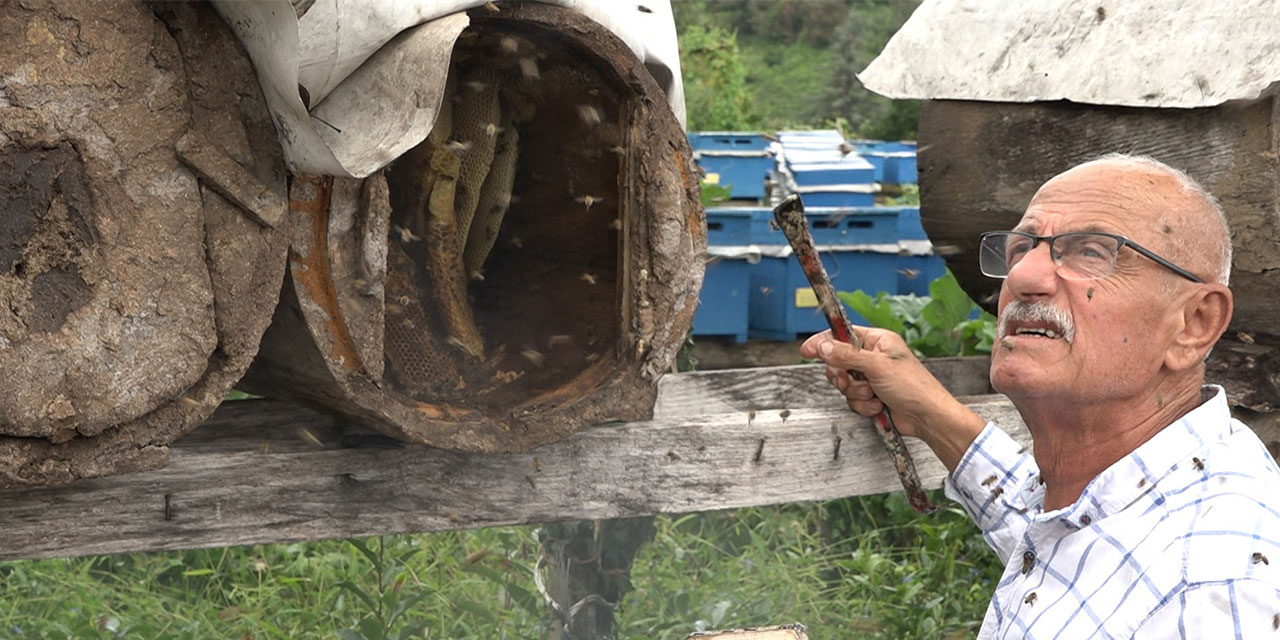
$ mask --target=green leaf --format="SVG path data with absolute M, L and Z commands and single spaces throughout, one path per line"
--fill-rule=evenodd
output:
M 922 317 L 934 328 L 949 330 L 966 321 L 976 306 L 959 285 L 953 274 L 948 269 L 944 275 L 930 283 L 929 287 L 931 300 L 922 311 Z
M 353 538 L 346 541 L 358 550 L 372 563 L 375 568 L 380 568 L 380 563 L 377 554 L 369 548 L 367 544 L 362 540 Z
M 182 576 L 187 577 L 201 576 L 214 574 L 216 572 L 210 568 L 203 568 L 201 569 L 195 569 L 182 572 Z
M 495 620 L 493 613 L 486 607 L 469 598 L 460 598 L 453 601 L 454 606 L 463 611 L 487 621 L 491 622 Z
M 350 581 L 342 581 L 336 584 L 337 588 L 345 589 L 356 595 L 372 610 L 377 610 L 377 603 L 373 597 L 366 591 Z
M 837 292 L 840 299 L 873 326 L 888 329 L 900 334 L 903 334 L 903 321 L 895 312 L 883 293 L 873 299 L 863 291 L 859 290 L 851 292 Z
M 384 640 L 386 636 L 386 628 L 382 622 L 375 617 L 370 616 L 359 621 L 358 626 L 361 632 L 367 640 Z
M 353 630 L 345 629 L 336 631 L 336 634 L 340 640 L 365 640 L 365 636 Z

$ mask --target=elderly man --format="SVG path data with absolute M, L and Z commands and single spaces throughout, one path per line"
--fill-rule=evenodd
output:
M 1015 230 L 983 235 L 979 257 L 984 274 L 1004 280 L 999 300 L 999 329 L 990 372 L 992 386 L 1012 399 L 1034 439 L 1031 453 L 955 400 L 923 368 L 896 333 L 860 328 L 864 352 L 833 341 L 826 332 L 804 343 L 801 354 L 824 360 L 829 378 L 856 412 L 870 416 L 889 406 L 902 433 L 924 439 L 950 471 L 946 495 L 962 503 L 1006 566 L 985 616 L 979 638 L 1280 638 L 1280 471 L 1252 430 L 1231 418 L 1223 388 L 1204 385 L 1204 359 L 1231 319 L 1232 295 L 1227 285 L 1231 254 L 1227 224 L 1215 200 L 1184 173 L 1145 157 L 1110 156 L 1076 167 L 1050 180 L 1037 192 Z M 847 370 L 861 371 L 867 380 L 852 380 Z

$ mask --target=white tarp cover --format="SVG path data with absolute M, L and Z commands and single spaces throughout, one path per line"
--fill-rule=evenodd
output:
M 456 39 L 469 23 L 465 10 L 485 5 L 485 0 L 290 0 L 257 1 L 213 0 L 213 5 L 243 43 L 255 67 L 287 160 L 294 172 L 359 177 L 373 173 L 425 139 L 435 121 L 442 100 L 449 59 Z M 541 0 L 579 12 L 613 32 L 647 65 L 666 68 L 670 73 L 663 88 L 678 119 L 684 123 L 684 103 L 675 27 L 669 0 Z M 501 0 L 492 3 L 501 11 Z M 309 99 L 304 103 L 301 88 Z
M 1258 98 L 1280 75 L 1280 3 L 1275 0 L 1025 0 L 925 0 L 859 78 L 869 90 L 891 98 L 980 100 L 1006 102 L 1067 100 L 1087 104 L 1185 108 L 1215 106 L 1228 100 Z

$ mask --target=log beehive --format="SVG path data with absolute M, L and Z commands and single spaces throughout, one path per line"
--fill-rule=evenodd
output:
M 258 392 L 301 400 L 406 441 L 470 451 L 516 451 L 557 439 L 594 422 L 643 419 L 652 411 L 658 376 L 670 367 L 690 325 L 701 279 L 706 226 L 686 139 L 649 70 L 609 31 L 571 11 L 549 5 L 510 3 L 497 12 L 475 9 L 454 53 L 444 101 L 432 135 L 382 173 L 363 180 L 295 175 L 290 192 L 290 215 L 296 225 L 283 299 L 245 386 Z
M 250 62 L 219 17 L 203 4 L 82 3 L 74 1 L 7 5 L 0 19 L 0 147 L 0 390 L 0 486 L 55 483 L 164 465 L 169 443 L 207 418 L 248 367 L 277 300 L 288 238 L 270 225 L 284 214 L 287 174 Z

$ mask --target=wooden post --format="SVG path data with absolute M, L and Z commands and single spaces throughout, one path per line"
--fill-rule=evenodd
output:
M 547 595 L 554 603 L 552 607 L 555 619 L 547 637 L 551 640 L 606 640 L 614 637 L 614 611 L 623 596 L 631 589 L 630 572 L 635 555 L 643 545 L 652 539 L 655 530 L 652 516 L 604 520 L 584 520 L 554 523 L 544 526 L 542 542 L 547 575 Z

